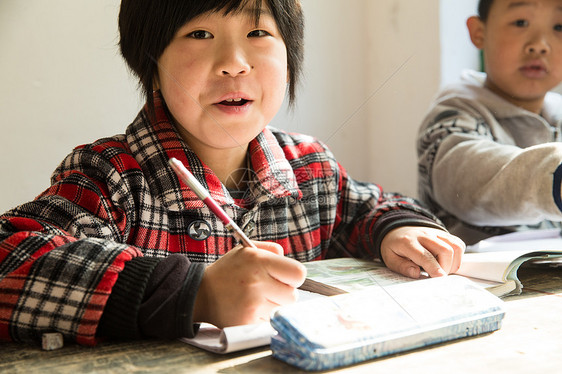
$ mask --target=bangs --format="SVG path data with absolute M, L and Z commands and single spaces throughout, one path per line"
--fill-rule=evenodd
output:
M 263 12 L 262 5 L 263 7 L 264 1 L 262 0 L 207 0 L 203 2 L 199 0 L 195 2 L 201 3 L 198 10 L 194 16 L 196 16 L 206 12 L 221 13 L 225 16 L 230 15 L 237 15 L 243 13 L 247 13 L 252 21 L 257 25 L 259 22 L 260 17 Z M 265 2 L 265 6 L 268 6 L 267 1 Z

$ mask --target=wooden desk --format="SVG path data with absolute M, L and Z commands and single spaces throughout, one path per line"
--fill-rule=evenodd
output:
M 525 287 L 522 295 L 505 298 L 506 315 L 501 330 L 485 335 L 451 342 L 370 361 L 330 372 L 363 373 L 408 373 L 412 372 L 427 373 L 562 373 L 562 269 L 550 269 L 538 271 L 531 268 L 522 268 L 519 273 Z M 42 351 L 39 347 L 10 343 L 0 343 L 0 373 L 176 373 L 296 373 L 301 371 L 271 357 L 271 351 L 266 347 L 225 355 L 219 355 L 206 352 L 177 341 L 140 341 L 121 343 L 104 343 L 94 348 L 70 345 L 56 351 Z

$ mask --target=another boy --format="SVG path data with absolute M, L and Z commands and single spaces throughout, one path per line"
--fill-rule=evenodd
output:
M 422 124 L 418 140 L 420 198 L 432 208 L 451 231 L 470 244 L 490 236 L 530 228 L 560 227 L 562 216 L 561 184 L 562 178 L 562 147 L 560 132 L 562 117 L 562 96 L 548 91 L 562 82 L 562 0 L 481 0 L 478 8 L 479 16 L 469 17 L 467 24 L 472 43 L 483 51 L 485 74 L 470 71 L 463 73 L 463 82 L 445 88 L 439 95 Z

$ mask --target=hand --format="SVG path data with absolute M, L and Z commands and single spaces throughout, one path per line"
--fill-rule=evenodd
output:
M 296 289 L 303 283 L 306 276 L 306 268 L 298 261 L 283 256 L 283 250 L 281 246 L 275 243 L 265 242 L 254 242 L 259 249 L 237 246 L 214 263 L 206 268 L 196 299 L 194 313 L 194 322 L 208 322 L 220 328 L 229 326 L 256 323 L 269 320 L 272 310 L 278 306 L 295 302 L 297 297 Z
M 404 226 L 391 230 L 383 239 L 381 243 L 381 257 L 389 269 L 412 278 L 419 278 L 422 269 L 432 277 L 442 276 L 456 272 L 460 267 L 462 255 L 466 247 L 462 240 L 442 230 L 433 228 L 423 227 Z

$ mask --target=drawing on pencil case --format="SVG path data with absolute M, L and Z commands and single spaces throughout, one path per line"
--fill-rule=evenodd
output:
M 386 287 L 368 287 L 361 290 L 284 306 L 276 310 L 270 322 L 277 332 L 272 338 L 271 347 L 274 357 L 304 370 L 326 370 L 435 344 L 494 331 L 500 328 L 504 316 L 503 301 L 462 276 L 450 276 L 424 279 L 411 282 L 394 284 Z

